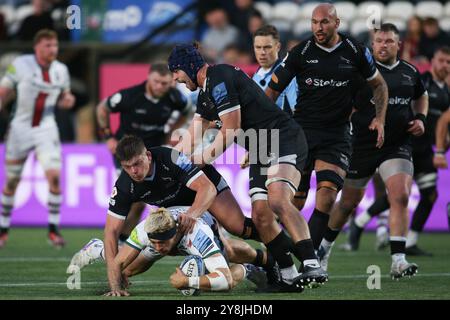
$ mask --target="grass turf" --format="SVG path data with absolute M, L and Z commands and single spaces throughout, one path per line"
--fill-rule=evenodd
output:
M 81 290 L 68 290 L 66 283 L 69 275 L 65 272 L 72 255 L 93 237 L 102 238 L 102 230 L 94 229 L 67 229 L 62 231 L 69 245 L 61 250 L 57 250 L 49 246 L 46 240 L 46 229 L 11 229 L 8 245 L 0 251 L 0 299 L 127 299 L 187 300 L 214 299 L 232 300 L 284 299 L 348 299 L 352 300 L 363 299 L 450 299 L 450 234 L 425 234 L 420 237 L 420 246 L 434 253 L 433 257 L 409 257 L 410 262 L 416 262 L 419 266 L 419 274 L 413 278 L 394 281 L 389 278 L 390 261 L 389 250 L 378 252 L 374 250 L 374 234 L 368 233 L 363 236 L 360 250 L 356 252 L 342 252 L 335 246 L 330 260 L 329 269 L 330 281 L 319 289 L 308 289 L 299 294 L 257 294 L 253 292 L 254 285 L 246 280 L 229 293 L 204 293 L 196 297 L 185 297 L 170 286 L 168 279 L 170 275 L 181 261 L 183 257 L 168 257 L 158 262 L 147 272 L 131 279 L 132 285 L 130 289 L 131 297 L 125 298 L 108 298 L 101 295 L 108 289 L 104 263 L 91 265 L 81 271 Z M 381 270 L 381 290 L 371 290 L 367 289 L 368 265 L 378 265 Z M 346 239 L 342 234 L 338 239 L 337 246 Z

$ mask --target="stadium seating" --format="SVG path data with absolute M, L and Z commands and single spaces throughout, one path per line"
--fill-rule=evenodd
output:
M 441 18 L 441 17 L 443 13 L 443 8 L 442 4 L 438 1 L 422 1 L 417 4 L 415 8 L 415 13 L 420 17 L 424 18 L 429 17 L 433 17 L 437 19 Z

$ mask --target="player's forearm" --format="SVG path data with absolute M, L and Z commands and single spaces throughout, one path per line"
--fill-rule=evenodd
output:
M 388 101 L 388 89 L 384 79 L 381 78 L 380 80 L 376 82 L 374 86 L 372 87 L 373 91 L 374 104 L 375 104 L 376 117 L 379 122 L 383 124 L 385 123 L 385 119 Z
M 104 239 L 105 247 L 105 257 L 107 268 L 107 274 L 109 283 L 111 290 L 120 289 L 121 283 L 121 273 L 120 266 L 118 267 L 115 263 L 115 259 L 117 255 L 118 251 L 118 237 L 114 233 L 110 231 L 111 232 L 105 232 L 105 241 Z
M 105 100 L 99 103 L 99 104 L 96 108 L 97 122 L 100 129 L 109 129 L 110 127 L 109 114 L 110 114 L 109 110 L 106 106 Z
M 437 123 L 436 130 L 436 145 L 437 151 L 439 151 L 444 152 L 446 148 L 445 143 L 446 138 L 448 133 L 448 126 L 450 122 L 450 111 L 447 111 L 440 117 Z
M 280 94 L 281 93 L 277 91 L 272 89 L 273 88 L 267 87 L 265 91 L 266 95 L 274 102 L 277 100 Z
M 202 153 L 202 163 L 209 164 L 213 163 L 215 159 L 222 155 L 225 151 L 234 141 L 236 134 L 235 129 L 227 129 L 223 126 L 219 132 L 216 136 L 214 140 Z
M 192 205 L 187 212 L 187 214 L 195 218 L 199 218 L 212 204 L 217 194 L 216 189 L 212 183 L 200 189 L 196 192 L 196 196 Z
M 428 113 L 429 104 L 428 99 L 428 95 L 423 95 L 418 99 L 413 101 L 413 109 L 416 115 L 417 114 L 422 114 L 426 116 Z
M 175 147 L 175 149 L 189 156 L 193 153 L 197 146 L 202 143 L 203 139 L 203 135 L 206 128 L 203 123 L 203 120 L 194 117 L 186 133 L 181 136 L 181 140 Z

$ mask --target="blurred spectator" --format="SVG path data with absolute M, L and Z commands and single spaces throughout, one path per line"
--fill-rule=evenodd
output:
M 237 45 L 235 44 L 230 44 L 224 49 L 223 54 L 223 63 L 224 63 L 236 66 L 241 66 L 248 65 L 253 63 L 253 58 L 251 54 Z
M 241 36 L 239 38 L 239 46 L 250 54 L 250 56 L 253 56 L 253 34 L 265 24 L 265 22 L 261 13 L 261 12 L 256 9 L 253 9 L 248 20 L 248 24 L 247 28 L 245 32 L 241 32 Z M 253 62 L 257 62 L 254 59 Z
M 400 58 L 407 61 L 412 62 L 417 57 L 419 44 L 422 32 L 422 20 L 417 16 L 413 16 L 408 19 L 407 26 L 406 34 L 404 39 L 401 43 L 400 52 Z
M 4 14 L 0 12 L 0 41 L 5 40 L 7 36 L 7 30 L 5 18 Z
M 430 61 L 434 54 L 435 50 L 439 47 L 450 44 L 450 38 L 447 33 L 440 29 L 438 21 L 434 18 L 426 18 L 423 23 L 423 32 L 419 44 L 419 55 L 426 57 Z
M 239 37 L 239 32 L 237 28 L 229 24 L 227 15 L 224 9 L 217 7 L 209 10 L 206 14 L 205 18 L 209 28 L 205 33 L 202 42 L 203 49 L 207 58 L 216 62 L 221 61 L 223 51 L 228 44 L 236 43 Z
M 251 16 L 255 9 L 253 4 L 253 0 L 235 0 L 234 2 L 236 9 L 232 12 L 230 12 L 231 22 L 234 25 L 244 34 L 249 32 L 248 25 L 249 27 L 249 21 Z
M 24 41 L 31 41 L 34 37 L 37 32 L 42 29 L 49 29 L 54 30 L 54 23 L 50 13 L 51 3 L 46 0 L 32 0 L 33 10 L 33 14 L 25 18 L 22 23 L 17 33 L 17 39 Z

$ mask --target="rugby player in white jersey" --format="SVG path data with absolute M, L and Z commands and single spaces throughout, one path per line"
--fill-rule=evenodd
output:
M 174 256 L 192 255 L 199 256 L 203 261 L 208 274 L 195 277 L 187 277 L 178 267 L 169 279 L 173 287 L 177 289 L 198 289 L 208 291 L 226 291 L 232 289 L 245 278 L 253 282 L 258 286 L 266 284 L 265 274 L 262 269 L 243 262 L 254 260 L 253 251 L 247 242 L 236 239 L 227 239 L 220 235 L 217 220 L 207 211 L 197 219 L 191 233 L 182 233 L 177 222 L 179 215 L 184 214 L 188 211 L 189 206 L 178 206 L 180 207 L 160 208 L 150 213 L 147 218 L 138 224 L 132 232 L 125 245 L 121 247 L 111 266 L 113 277 L 110 291 L 104 295 L 111 296 L 128 296 L 128 278 L 146 271 L 156 262 L 167 255 Z M 70 266 L 75 266 L 80 269 L 97 261 L 104 261 L 104 243 L 98 239 L 93 239 L 72 258 Z M 229 265 L 227 261 L 236 263 Z
M 58 53 L 58 40 L 57 35 L 53 30 L 43 29 L 38 32 L 34 39 L 34 54 L 21 55 L 12 62 L 0 83 L 0 106 L 15 96 L 15 103 L 6 139 L 6 170 L 7 176 L 1 196 L 0 237 L 0 248 L 6 245 L 16 190 L 20 180 L 24 164 L 30 152 L 34 150 L 38 159 L 44 170 L 49 186 L 48 206 L 49 212 L 49 229 L 48 238 L 50 243 L 56 247 L 62 247 L 65 242 L 58 229 L 60 218 L 60 208 L 62 201 L 60 182 L 61 158 L 61 145 L 57 126 L 54 115 L 54 107 L 69 109 L 74 106 L 75 98 L 70 91 L 70 79 L 67 66 L 56 60 Z

